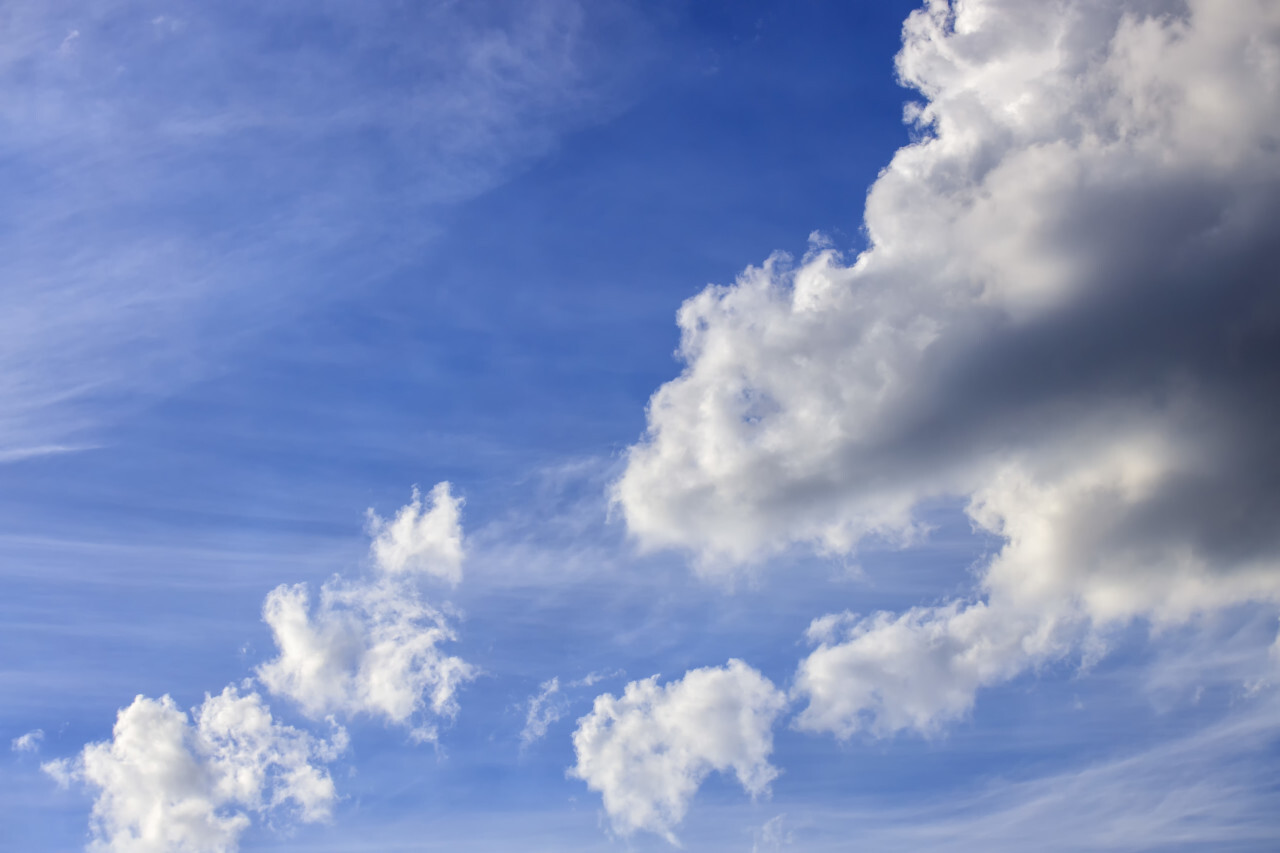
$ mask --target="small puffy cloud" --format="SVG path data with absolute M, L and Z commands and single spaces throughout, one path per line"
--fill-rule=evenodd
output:
M 237 849 L 239 837 L 251 823 L 251 814 L 264 815 L 284 808 L 306 823 L 328 819 L 336 795 L 331 777 L 319 763 L 330 761 L 345 748 L 345 733 L 338 729 L 329 743 L 277 722 L 256 692 L 243 695 L 229 685 L 221 694 L 207 697 L 189 718 L 167 695 L 157 701 L 140 695 L 119 713 L 111 741 L 87 745 L 76 759 L 48 762 L 44 770 L 64 785 L 78 781 L 97 792 L 91 819 L 93 839 L 89 850 L 116 853 L 158 853 L 177 849 L 189 853 L 228 853 Z
M 450 482 L 437 483 L 431 491 L 425 504 L 416 487 L 410 503 L 401 508 L 392 520 L 385 520 L 369 509 L 369 529 L 374 538 L 371 551 L 375 564 L 380 571 L 390 575 L 409 574 L 425 574 L 434 576 L 456 585 L 460 581 L 464 554 L 461 514 L 463 498 L 452 496 Z
M 44 733 L 42 729 L 35 729 L 11 740 L 11 750 L 15 752 L 38 752 L 41 744 L 44 738 Z
M 1266 0 L 1028 4 L 1019 0 L 929 0 L 907 20 L 897 71 L 924 99 L 910 111 L 920 138 L 897 152 L 870 190 L 864 212 L 869 248 L 849 260 L 818 239 L 798 262 L 776 255 L 729 286 L 710 286 L 679 309 L 683 373 L 652 395 L 646 436 L 632 448 L 612 496 L 640 545 L 689 549 L 704 572 L 727 571 L 801 545 L 844 555 L 869 536 L 908 544 L 921 533 L 915 508 L 939 498 L 962 503 L 976 526 L 1005 540 L 969 599 L 859 620 L 831 617 L 796 679 L 803 725 L 833 732 L 927 730 L 969 708 L 976 690 L 1062 654 L 1131 619 L 1167 625 L 1247 602 L 1280 603 L 1280 461 L 1272 426 L 1280 419 L 1280 308 L 1275 285 L 1280 214 L 1280 6 Z
M 414 729 L 415 737 L 434 740 L 434 726 L 419 719 L 425 712 L 451 718 L 457 711 L 456 690 L 476 674 L 474 667 L 458 657 L 445 653 L 439 646 L 457 638 L 444 613 L 424 602 L 412 587 L 389 578 L 373 583 L 350 583 L 337 579 L 321 587 L 319 605 L 312 611 L 307 585 L 279 586 L 268 595 L 262 613 L 274 636 L 280 655 L 259 667 L 256 675 L 271 692 L 297 701 L 308 715 L 317 718 L 334 713 L 346 715 L 367 714 L 398 724 L 421 723 Z
M 656 676 L 629 683 L 620 698 L 607 693 L 596 698 L 592 712 L 580 719 L 573 738 L 578 763 L 569 772 L 603 795 L 603 804 L 616 830 L 624 835 L 643 829 L 663 836 L 675 845 L 674 828 L 683 818 L 693 795 L 711 771 L 732 772 L 752 796 L 764 795 L 778 772 L 770 763 L 773 723 L 786 707 L 787 699 L 766 677 L 740 660 L 730 660 L 726 666 L 691 670 L 681 679 L 659 686 Z

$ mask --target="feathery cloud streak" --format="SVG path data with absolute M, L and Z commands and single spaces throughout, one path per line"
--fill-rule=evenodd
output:
M 475 197 L 554 145 L 562 134 L 609 112 L 641 30 L 602 68 L 593 36 L 621 13 L 616 4 L 547 0 L 529 4 L 392 4 L 236 3 L 177 7 L 152 0 L 131 0 L 94 6 L 56 1 L 8 4 L 0 14 L 6 37 L 0 56 L 0 118 L 8 129 L 0 145 L 7 190 L 0 217 L 8 225 L 0 275 L 9 284 L 0 296 L 0 460 L 63 444 L 80 444 L 124 408 L 188 381 L 297 305 L 301 288 L 314 297 L 342 291 L 397 268 L 432 236 L 440 207 Z

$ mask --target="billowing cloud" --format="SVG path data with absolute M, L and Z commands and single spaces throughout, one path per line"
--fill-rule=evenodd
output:
M 449 482 L 441 482 L 432 489 L 426 506 L 415 487 L 411 502 L 400 509 L 392 520 L 384 520 L 369 510 L 369 527 L 374 539 L 370 549 L 378 570 L 392 575 L 418 573 L 433 575 L 454 584 L 460 582 L 464 553 L 461 514 L 462 498 L 452 496 Z
M 369 714 L 395 724 L 413 725 L 412 734 L 417 740 L 435 740 L 437 728 L 426 716 L 451 718 L 457 713 L 456 691 L 476 675 L 475 667 L 441 649 L 442 644 L 458 639 L 445 612 L 428 604 L 412 583 L 416 576 L 433 576 L 456 584 L 460 580 L 464 555 L 460 517 L 461 498 L 453 498 L 448 481 L 434 486 L 425 506 L 416 488 L 411 501 L 386 522 L 370 511 L 371 552 L 380 578 L 349 581 L 336 577 L 321 587 L 318 606 L 312 612 L 307 584 L 281 585 L 267 595 L 262 616 L 271 629 L 280 655 L 257 668 L 257 676 L 272 693 L 293 698 L 313 719 L 334 713 L 345 715 Z
M 1280 459 L 1273 427 L 1280 414 L 1280 294 L 1273 274 L 1280 259 L 1280 7 L 1263 0 L 1149 0 L 1031 4 L 1009 0 L 930 1 L 906 23 L 897 70 L 925 99 L 908 110 L 921 139 L 899 150 L 868 194 L 865 217 L 869 247 L 849 263 L 818 237 L 798 264 L 776 255 L 727 287 L 710 287 L 680 308 L 684 373 L 654 394 L 645 439 L 633 448 L 613 496 L 641 545 L 690 549 L 709 573 L 800 545 L 845 554 L 870 535 L 905 543 L 922 534 L 914 510 L 926 498 L 963 500 L 975 525 L 1005 539 L 970 600 L 860 620 L 835 616 L 816 625 L 817 648 L 798 673 L 797 694 L 810 700 L 801 724 L 838 733 L 928 728 L 969 708 L 975 690 L 1064 652 L 1096 629 L 1140 617 L 1164 624 L 1249 600 L 1280 601 Z
M 207 697 L 189 718 L 167 695 L 158 700 L 140 696 L 119 712 L 111 741 L 87 745 L 77 759 L 48 762 L 43 769 L 62 783 L 80 782 L 97 792 L 92 814 L 93 850 L 117 853 L 154 853 L 179 849 L 188 853 L 224 853 L 238 849 L 238 839 L 251 822 L 251 816 L 283 811 L 306 823 L 328 819 L 336 796 L 333 781 L 322 765 L 346 748 L 346 733 L 337 728 L 328 742 L 277 722 L 256 692 L 243 695 L 230 685 L 219 694 Z
M 655 676 L 628 684 L 620 698 L 607 693 L 596 698 L 592 711 L 580 719 L 573 738 L 578 762 L 569 772 L 603 795 L 604 807 L 617 831 L 625 835 L 639 829 L 659 833 L 675 844 L 674 828 L 682 819 L 693 795 L 711 771 L 732 772 L 752 797 L 766 793 L 778 772 L 770 763 L 773 723 L 786 706 L 786 697 L 763 675 L 739 660 L 730 660 L 725 667 L 693 669 L 680 679 L 660 686 Z
M 334 713 L 346 715 L 369 714 L 397 724 L 415 723 L 414 734 L 418 739 L 434 740 L 435 726 L 421 718 L 426 710 L 435 716 L 453 717 L 457 709 L 455 694 L 459 686 L 474 677 L 476 669 L 459 657 L 446 654 L 439 646 L 457 638 L 444 613 L 424 602 L 412 587 L 389 580 L 372 583 L 346 583 L 337 578 L 321 588 L 319 606 L 312 612 L 307 585 L 279 586 L 268 595 L 263 612 L 279 650 L 279 656 L 259 667 L 256 675 L 271 692 L 293 698 L 312 718 Z

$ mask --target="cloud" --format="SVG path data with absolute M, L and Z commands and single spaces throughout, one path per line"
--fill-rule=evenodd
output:
M 786 697 L 763 675 L 739 660 L 730 660 L 725 667 L 693 669 L 680 679 L 660 687 L 655 676 L 628 684 L 620 698 L 607 693 L 596 698 L 592 712 L 580 719 L 573 739 L 578 762 L 569 773 L 602 794 L 604 806 L 616 830 L 624 835 L 642 829 L 662 835 L 675 845 L 674 827 L 679 824 L 695 791 L 712 771 L 733 772 L 752 797 L 765 794 L 778 772 L 770 763 L 773 723 L 786 706 Z
M 771 850 L 780 850 L 791 846 L 794 841 L 792 833 L 785 828 L 785 814 L 779 814 L 765 822 L 757 833 L 752 848 L 752 853 L 760 853 Z
M 451 717 L 458 711 L 455 695 L 460 685 L 474 678 L 477 670 L 459 657 L 446 654 L 439 646 L 457 638 L 443 613 L 422 600 L 411 586 L 387 579 L 372 583 L 349 583 L 337 579 L 322 586 L 319 605 L 312 613 L 307 585 L 280 585 L 267 596 L 263 613 L 279 651 L 279 656 L 257 668 L 258 678 L 272 693 L 295 699 L 306 713 L 316 718 L 333 713 L 347 715 L 368 714 L 398 724 L 408 724 L 428 711 L 438 717 Z M 433 724 L 420 721 L 414 730 L 415 737 L 431 740 L 436 736 Z
M 11 740 L 11 750 L 15 752 L 38 752 L 41 744 L 44 738 L 44 733 L 42 729 L 35 729 Z
M 919 853 L 1040 850 L 1059 851 L 1102 850 L 1271 849 L 1277 838 L 1274 791 L 1280 778 L 1274 762 L 1255 760 L 1273 748 L 1277 731 L 1275 694 L 1258 701 L 1243 702 L 1222 719 L 1198 731 L 1116 757 L 1039 778 L 995 781 L 920 808 L 840 816 L 851 825 L 832 829 L 832 842 L 812 849 L 848 850 L 850 844 L 865 849 Z
M 441 482 L 432 489 L 426 508 L 417 490 L 390 522 L 369 511 L 372 556 L 380 578 L 347 581 L 338 576 L 321 587 L 318 607 L 312 612 L 307 584 L 281 585 L 266 596 L 262 616 L 271 629 L 280 655 L 258 667 L 257 676 L 272 693 L 294 699 L 313 719 L 334 713 L 350 716 L 366 713 L 400 725 L 416 723 L 411 733 L 418 740 L 436 740 L 435 725 L 422 719 L 423 714 L 451 718 L 457 713 L 456 691 L 478 673 L 474 666 L 441 650 L 440 645 L 458 639 L 445 613 L 427 603 L 412 583 L 415 576 L 435 576 L 455 584 L 460 582 L 464 555 L 460 519 L 461 499 L 452 497 L 449 483 Z
M 605 680 L 625 675 L 624 670 L 607 670 L 592 671 L 581 678 L 562 684 L 558 676 L 542 683 L 538 692 L 528 699 L 525 725 L 521 733 L 522 746 L 526 747 L 545 736 L 550 726 L 564 717 L 570 706 L 577 699 L 572 699 L 565 693 L 578 693 Z
M 387 574 L 423 573 L 436 576 L 455 585 L 460 582 L 464 552 L 460 519 L 463 499 L 453 497 L 449 482 L 441 482 L 431 489 L 428 505 L 424 506 L 418 490 L 414 489 L 411 502 L 400 509 L 391 521 L 382 520 L 371 508 L 368 513 L 370 533 L 374 538 L 371 550 L 376 566 Z
M 268 329 L 305 294 L 335 293 L 417 257 L 436 231 L 441 207 L 476 197 L 554 147 L 560 136 L 614 111 L 623 79 L 641 62 L 647 35 L 621 3 L 547 0 L 510 7 L 494 4 L 416 6 L 317 4 L 293 0 L 236 12 L 212 6 L 156 17 L 156 3 L 129 0 L 93 9 L 58 0 L 5 8 L 6 46 L 0 57 L 0 119 L 7 128 L 3 155 L 23 180 L 11 182 L 0 212 L 13 222 L 0 257 L 0 277 L 10 283 L 0 296 L 0 452 L 92 439 L 102 423 L 201 375 Z M 608 56 L 595 50 L 596 34 L 604 29 L 615 37 Z M 326 33 L 324 38 L 274 39 L 268 33 Z
M 140 696 L 119 712 L 111 741 L 87 745 L 77 759 L 48 762 L 43 769 L 63 784 L 80 782 L 97 791 L 91 820 L 94 839 L 89 849 L 122 853 L 150 853 L 167 850 L 212 853 L 237 850 L 239 837 L 251 823 L 251 813 L 261 816 L 283 809 L 305 823 L 328 819 L 336 795 L 331 777 L 318 763 L 333 760 L 346 746 L 345 732 L 338 728 L 328 743 L 275 720 L 256 692 L 243 696 L 231 685 L 217 695 L 208 697 L 189 717 L 167 695 L 158 700 Z
M 412 727 L 409 735 L 420 742 L 437 738 L 433 718 L 452 718 L 457 712 L 456 689 L 477 674 L 473 666 L 439 648 L 456 637 L 444 613 L 423 601 L 411 582 L 414 572 L 460 577 L 462 553 L 458 505 L 444 482 L 432 491 L 432 505 L 424 512 L 419 495 L 388 524 L 374 518 L 375 546 L 382 542 L 393 556 L 377 558 L 378 577 L 349 582 L 337 577 L 322 586 L 318 606 L 312 611 L 307 584 L 282 585 L 268 593 L 262 610 L 280 654 L 257 668 L 256 677 L 268 691 L 295 700 L 312 719 L 326 719 L 334 732 L 328 741 L 277 722 L 257 692 L 241 695 L 253 682 L 252 678 L 209 697 L 188 716 L 167 695 L 156 701 L 141 695 L 119 712 L 112 741 L 87 745 L 77 758 L 47 762 L 41 768 L 61 784 L 83 783 L 98 792 L 92 812 L 93 850 L 145 853 L 174 850 L 196 853 L 234 851 L 253 814 L 262 816 L 282 810 L 307 823 L 329 819 L 336 796 L 334 782 L 321 764 L 335 760 L 347 747 L 347 734 L 332 715 L 369 715 Z M 35 750 L 43 733 L 36 730 L 13 741 L 13 750 Z
M 538 693 L 529 698 L 525 725 L 521 733 L 521 744 L 527 746 L 545 736 L 549 727 L 563 716 L 566 706 L 557 700 L 560 690 L 559 677 L 554 677 L 541 685 Z
M 1040 6 L 1006 0 L 930 1 L 907 20 L 897 71 L 924 99 L 907 110 L 920 139 L 899 150 L 868 193 L 865 215 L 868 248 L 849 262 L 819 237 L 798 263 L 778 254 L 727 286 L 710 286 L 679 309 L 683 373 L 653 394 L 645 438 L 632 448 L 612 496 L 641 547 L 690 549 L 704 573 L 723 573 L 800 545 L 842 555 L 870 536 L 908 545 L 924 533 L 913 511 L 924 500 L 962 501 L 975 526 L 1005 540 L 969 599 L 858 620 L 835 618 L 797 677 L 805 726 L 835 732 L 928 729 L 968 708 L 977 689 L 1056 656 L 1107 627 L 1140 617 L 1161 626 L 1247 601 L 1280 602 L 1280 458 L 1271 426 L 1280 414 L 1280 303 L 1274 283 L 1280 214 L 1280 8 L 1263 0 L 1105 3 L 1082 0 Z

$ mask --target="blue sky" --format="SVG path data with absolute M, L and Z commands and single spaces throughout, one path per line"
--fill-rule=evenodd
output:
M 1272 850 L 1280 840 L 1277 705 L 1280 473 L 1272 435 L 1280 382 L 1274 267 L 1280 188 L 1280 16 L 1266 0 L 867 3 L 186 3 L 13 3 L 0 12 L 0 220 L 0 574 L 1 847 L 34 851 L 500 850 Z

